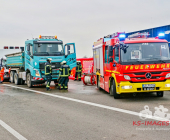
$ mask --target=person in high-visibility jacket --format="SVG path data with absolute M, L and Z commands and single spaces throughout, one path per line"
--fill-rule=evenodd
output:
M 3 66 L 0 72 L 0 82 L 1 84 L 4 80 L 4 70 L 5 70 Z
M 61 71 L 59 69 L 59 73 L 58 84 L 58 89 L 60 89 L 61 83 L 61 79 L 60 74 L 61 76 Z M 62 67 L 63 63 L 63 62 L 61 62 L 60 64 Z
M 61 85 L 60 86 L 61 91 L 63 89 L 68 89 L 68 84 L 70 73 L 71 71 L 69 66 L 67 64 L 66 66 L 66 61 L 63 61 L 62 64 L 61 68 L 59 69 L 60 73 L 60 79 L 61 77 L 60 82 Z
M 9 68 L 8 74 L 10 75 L 11 68 Z M 11 82 L 10 79 L 9 77 L 9 82 Z
M 81 77 L 82 69 L 81 61 L 77 61 L 76 71 L 75 76 L 75 82 L 77 80 L 81 81 Z
M 51 58 L 47 58 L 47 62 L 45 64 L 45 75 L 47 82 L 46 89 L 47 91 L 51 90 L 50 87 L 50 85 L 52 77 L 51 74 L 52 76 L 52 68 L 51 63 L 52 59 Z

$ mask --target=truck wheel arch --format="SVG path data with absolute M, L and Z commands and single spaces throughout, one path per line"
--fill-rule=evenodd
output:
M 30 73 L 32 72 L 28 69 L 26 69 L 26 76 L 29 72 Z M 32 75 L 32 74 L 31 73 L 31 75 Z

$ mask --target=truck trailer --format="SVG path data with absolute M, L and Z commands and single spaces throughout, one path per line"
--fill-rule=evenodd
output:
M 68 43 L 63 46 L 63 41 L 58 39 L 57 40 L 57 36 L 41 36 L 40 34 L 39 38 L 34 39 L 25 41 L 25 51 L 17 53 L 14 53 L 6 55 L 7 60 L 6 65 L 11 68 L 10 77 L 11 82 L 15 83 L 16 85 L 23 84 L 26 82 L 28 87 L 30 88 L 33 86 L 39 85 L 45 83 L 46 79 L 45 74 L 45 64 L 47 60 L 47 58 L 51 58 L 52 59 L 51 63 L 52 67 L 52 82 L 53 80 L 56 85 L 58 83 L 59 73 L 60 63 L 65 60 L 70 67 L 70 69 L 71 69 L 76 66 L 76 54 L 75 43 Z
M 119 98 L 122 93 L 139 93 L 146 92 L 144 93 L 152 92 L 156 92 L 158 97 L 163 97 L 164 91 L 170 90 L 170 59 L 168 42 L 164 39 L 165 35 L 164 33 L 160 33 L 157 37 L 153 38 L 148 38 L 149 33 L 136 33 L 131 35 L 126 38 L 126 34 L 122 32 L 119 32 L 114 34 L 103 37 L 93 44 L 93 48 L 94 72 L 96 76 L 97 86 L 100 89 L 102 89 L 113 95 L 115 99 Z

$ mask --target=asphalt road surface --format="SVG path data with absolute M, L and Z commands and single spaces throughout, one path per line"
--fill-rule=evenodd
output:
M 160 122 L 159 120 L 149 119 L 142 120 L 139 116 L 139 112 L 143 110 L 145 105 L 148 105 L 149 109 L 152 114 L 157 110 L 156 114 L 159 114 L 158 109 L 163 112 L 161 116 L 169 116 L 166 113 L 170 113 L 170 96 L 170 92 L 165 92 L 163 97 L 156 97 L 156 93 L 139 94 L 135 97 L 131 94 L 122 95 L 121 99 L 115 99 L 107 93 L 103 91 L 99 91 L 95 86 L 84 86 L 82 82 L 74 81 L 70 81 L 68 91 L 61 91 L 57 90 L 52 82 L 52 91 L 46 91 L 45 86 L 39 87 L 29 88 L 25 85 L 21 85 L 17 86 L 12 83 L 6 83 L 0 84 L 0 140 L 13 140 L 17 139 L 30 140 L 123 140 L 161 140 L 166 140 L 170 139 L 170 125 L 166 122 Z M 162 111 L 159 106 L 161 105 L 169 110 L 165 113 L 162 107 Z

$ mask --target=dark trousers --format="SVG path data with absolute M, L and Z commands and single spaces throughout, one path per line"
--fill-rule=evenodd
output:
M 81 72 L 76 72 L 75 75 L 75 80 L 79 79 L 77 80 L 81 81 Z
M 68 88 L 68 84 L 69 78 L 67 77 L 61 77 L 60 81 L 61 87 L 61 89 L 66 88 Z
M 61 84 L 61 77 L 59 77 L 58 82 L 58 88 L 60 88 Z
M 52 79 L 51 75 L 46 75 L 47 84 L 46 87 L 47 90 L 51 88 L 50 87 L 51 79 Z

